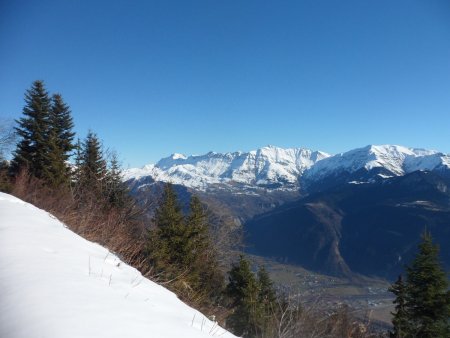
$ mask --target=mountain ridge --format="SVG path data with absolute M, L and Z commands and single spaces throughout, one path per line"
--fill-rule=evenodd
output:
M 330 177 L 338 177 L 349 182 L 354 181 L 370 182 L 372 180 L 404 175 L 417 170 L 445 170 L 450 168 L 450 155 L 437 151 L 418 148 L 412 148 L 396 145 L 370 145 L 334 155 L 321 151 L 302 148 L 282 148 L 274 146 L 268 146 L 247 152 L 240 151 L 223 153 L 209 152 L 203 155 L 186 155 L 175 153 L 168 157 L 162 159 L 155 164 L 150 164 L 140 168 L 133 168 L 126 170 L 124 176 L 124 180 L 139 180 L 145 177 L 150 177 L 155 181 L 169 182 L 204 192 L 213 189 L 227 189 L 231 191 L 243 193 L 252 193 L 253 189 L 284 190 L 291 191 L 314 186 L 318 182 Z

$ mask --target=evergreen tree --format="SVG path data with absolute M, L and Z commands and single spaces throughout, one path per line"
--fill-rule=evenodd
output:
M 59 140 L 53 130 L 48 137 L 48 152 L 44 168 L 42 177 L 50 186 L 55 188 L 59 188 L 63 186 L 69 187 L 70 181 L 70 168 L 66 162 L 67 157 L 60 145 Z
M 11 184 L 10 179 L 8 173 L 9 165 L 7 161 L 5 160 L 0 156 L 0 191 L 8 193 L 11 189 Z
M 412 337 L 430 338 L 445 337 L 450 337 L 450 306 L 448 289 L 449 287 L 446 274 L 442 268 L 438 258 L 439 250 L 438 246 L 433 244 L 431 234 L 425 230 L 422 236 L 422 241 L 419 246 L 419 251 L 412 263 L 407 269 L 407 288 L 406 297 L 407 311 L 411 327 Z
M 186 221 L 185 241 L 187 250 L 186 255 L 187 259 L 186 263 L 190 266 L 189 282 L 193 288 L 199 295 L 213 301 L 219 297 L 223 289 L 224 279 L 223 275 L 218 265 L 216 252 L 211 240 L 208 221 L 208 216 L 200 200 L 197 196 L 192 196 L 190 202 L 190 211 Z
M 127 185 L 123 182 L 122 177 L 122 173 L 118 159 L 117 155 L 114 151 L 111 155 L 111 157 L 105 180 L 106 182 L 106 187 L 105 191 L 106 197 L 110 206 L 118 208 L 124 208 L 130 205 L 131 199 Z
M 75 164 L 74 166 L 72 178 L 73 178 L 73 184 L 74 182 L 76 186 L 78 186 L 82 179 L 83 158 L 83 147 L 81 142 L 79 138 L 78 137 L 76 145 L 75 146 Z
M 196 196 L 192 196 L 190 203 L 190 211 L 186 224 L 187 225 L 186 232 L 187 251 L 188 251 L 187 263 L 191 263 L 198 260 L 199 256 L 207 252 L 210 247 L 210 241 L 209 237 L 207 220 L 207 216 L 201 203 L 200 199 Z
M 186 253 L 187 250 L 184 239 L 185 235 L 185 228 L 184 219 L 181 208 L 178 202 L 176 194 L 171 184 L 165 184 L 163 195 L 160 202 L 155 212 L 154 220 L 155 228 L 150 230 L 149 237 L 149 249 L 151 261 L 155 269 L 161 273 L 163 270 L 167 279 L 173 278 L 177 276 L 187 260 Z
M 395 307 L 395 312 L 391 313 L 393 316 L 392 322 L 393 326 L 393 331 L 390 332 L 390 338 L 401 338 L 408 337 L 408 331 L 410 328 L 410 324 L 408 318 L 406 303 L 407 292 L 405 283 L 404 283 L 401 274 L 397 280 L 389 289 L 396 297 L 394 301 Z
M 260 323 L 257 317 L 259 303 L 258 284 L 254 274 L 251 270 L 249 261 L 242 256 L 241 255 L 238 264 L 232 267 L 229 273 L 229 281 L 225 291 L 227 296 L 230 300 L 230 307 L 233 308 L 233 312 L 227 317 L 226 323 L 228 328 L 235 334 L 244 337 L 256 337 L 259 332 L 259 325 Z
M 61 149 L 64 156 L 64 161 L 67 161 L 71 155 L 71 153 L 75 148 L 73 142 L 75 134 L 73 130 L 74 125 L 69 106 L 64 102 L 60 94 L 54 94 L 52 97 L 52 104 L 50 114 L 50 127 L 51 131 L 55 133 L 55 137 L 57 141 L 57 146 Z
M 79 162 L 79 179 L 78 183 L 79 187 L 78 191 L 80 196 L 88 194 L 98 198 L 102 196 L 104 181 L 106 174 L 106 162 L 103 156 L 101 144 L 96 134 L 91 131 L 90 130 L 82 146 L 81 152 L 79 154 L 81 158 L 76 161 Z
M 25 105 L 23 109 L 23 117 L 16 121 L 18 125 L 15 129 L 20 139 L 15 151 L 11 169 L 13 174 L 18 174 L 21 169 L 27 169 L 30 174 L 38 178 L 44 178 L 46 167 L 48 163 L 49 146 L 48 142 L 49 130 L 49 116 L 51 107 L 51 103 L 43 81 L 35 81 L 25 95 Z

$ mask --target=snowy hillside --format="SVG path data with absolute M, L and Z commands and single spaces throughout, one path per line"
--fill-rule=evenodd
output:
M 255 187 L 268 187 L 290 189 L 296 189 L 298 185 L 298 179 L 304 171 L 322 159 L 328 157 L 326 153 L 299 148 L 286 149 L 269 146 L 257 150 L 248 152 L 218 153 L 211 152 L 204 155 L 192 156 L 187 157 L 180 154 L 174 154 L 168 158 L 164 158 L 154 165 L 147 165 L 140 169 L 128 169 L 125 174 L 125 179 L 139 179 L 143 177 L 150 176 L 156 181 L 171 182 L 204 191 L 213 185 L 224 185 L 228 187 L 238 186 Z
M 320 151 L 315 151 L 299 148 L 286 149 L 270 146 L 246 153 L 238 152 L 221 154 L 211 152 L 205 155 L 187 157 L 178 153 L 163 159 L 153 165 L 147 165 L 139 169 L 128 169 L 125 174 L 125 179 L 138 181 L 138 185 L 149 184 L 148 177 L 155 181 L 170 182 L 203 191 L 219 188 L 240 192 L 250 189 L 263 188 L 294 191 L 300 188 L 302 180 L 308 183 L 320 181 L 328 177 L 335 177 L 345 173 L 350 174 L 362 169 L 369 172 L 373 169 L 379 169 L 377 175 L 384 177 L 399 176 L 418 170 L 437 170 L 450 168 L 450 156 L 436 151 L 403 147 L 395 145 L 372 145 L 332 156 Z
M 0 193 L 0 287 L 1 291 L 0 312 L 0 337 L 16 338 L 41 337 L 50 338 L 85 337 L 118 337 L 122 338 L 143 337 L 234 337 L 202 314 L 183 303 L 173 293 L 143 277 L 138 271 L 124 263 L 104 248 L 80 237 L 69 230 L 50 214 L 7 194 Z

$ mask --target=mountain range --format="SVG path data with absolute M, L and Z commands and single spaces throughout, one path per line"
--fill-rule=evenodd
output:
M 182 199 L 186 201 L 191 194 L 198 194 L 212 211 L 222 218 L 228 217 L 237 226 L 245 229 L 247 250 L 253 253 L 333 275 L 348 276 L 359 274 L 391 278 L 401 271 L 404 265 L 413 255 L 422 231 L 426 228 L 432 231 L 442 248 L 443 262 L 450 268 L 450 208 L 450 155 L 438 151 L 391 145 L 371 145 L 335 155 L 301 148 L 286 149 L 270 146 L 248 152 L 218 153 L 211 152 L 204 155 L 187 156 L 176 154 L 139 169 L 128 169 L 124 177 L 139 200 L 154 196 L 160 192 L 163 182 L 173 183 Z
M 157 162 L 140 168 L 127 169 L 125 173 L 125 180 L 132 180 L 137 181 L 143 178 L 150 178 L 155 181 L 168 182 L 201 191 L 227 190 L 234 193 L 242 193 L 253 194 L 259 190 L 306 191 L 312 188 L 318 189 L 317 183 L 332 180 L 339 182 L 347 182 L 361 183 L 395 176 L 399 176 L 419 170 L 448 170 L 450 166 L 450 155 L 432 150 L 419 149 L 393 145 L 385 145 L 377 146 L 371 145 L 335 155 L 329 155 L 328 153 L 301 148 L 290 148 L 286 149 L 272 146 L 268 146 L 249 152 L 242 152 L 220 153 L 210 152 L 204 155 L 195 155 L 187 156 L 180 154 L 174 154 Z

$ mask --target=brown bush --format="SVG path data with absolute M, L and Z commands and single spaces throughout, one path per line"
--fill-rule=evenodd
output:
M 141 271 L 145 276 L 151 272 L 146 260 L 144 231 L 145 229 L 143 220 L 139 217 L 142 209 L 133 204 L 121 209 L 109 208 L 106 202 L 97 197 L 85 198 L 82 204 L 74 198 L 74 193 L 71 187 L 61 187 L 57 189 L 50 188 L 41 180 L 30 176 L 26 171 L 22 171 L 15 179 L 11 193 L 21 199 L 49 212 L 59 219 L 70 229 L 81 236 L 89 240 L 100 244 L 116 254 L 127 263 Z

